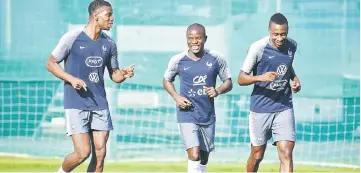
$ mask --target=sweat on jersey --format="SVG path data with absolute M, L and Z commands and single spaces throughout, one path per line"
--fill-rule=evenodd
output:
M 108 104 L 104 84 L 104 70 L 106 66 L 110 72 L 113 69 L 118 68 L 117 51 L 116 43 L 107 35 L 101 31 L 100 37 L 96 40 L 92 40 L 82 29 L 68 32 L 63 35 L 55 49 L 53 50 L 52 54 L 58 63 L 64 61 L 64 70 L 71 75 L 83 80 L 87 86 L 87 92 L 83 89 L 78 90 L 74 89 L 70 83 L 66 82 L 64 84 L 64 108 L 67 109 L 94 110 L 101 110 L 108 109 Z
M 286 39 L 284 45 L 281 49 L 274 48 L 271 41 L 269 35 L 253 43 L 250 47 L 246 58 L 241 70 L 249 75 L 252 71 L 254 76 L 265 74 L 267 72 L 277 72 L 278 75 L 273 82 L 258 82 L 254 83 L 254 87 L 253 91 L 251 95 L 251 102 L 250 107 L 251 111 L 260 113 L 279 112 L 293 107 L 292 100 L 292 94 L 290 85 L 289 81 L 294 77 L 294 73 L 292 65 L 297 47 L 297 43 L 293 40 L 289 38 Z
M 231 77 L 226 61 L 217 53 L 213 51 L 206 50 L 204 56 L 200 60 L 196 61 L 188 57 L 187 51 L 181 53 L 173 56 L 170 60 L 166 71 L 164 75 L 165 79 L 171 82 L 175 80 L 176 75 L 179 75 L 180 83 L 180 89 L 179 94 L 188 99 L 192 103 L 192 107 L 188 109 L 183 109 L 177 108 L 177 119 L 178 123 L 192 123 L 205 125 L 212 124 L 215 120 L 214 98 L 209 98 L 203 87 L 216 87 L 217 74 L 223 82 L 224 81 L 231 78 Z

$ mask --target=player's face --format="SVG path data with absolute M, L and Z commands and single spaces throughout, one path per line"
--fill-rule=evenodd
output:
M 113 11 L 111 7 L 105 6 L 101 8 L 100 8 L 98 13 L 95 14 L 95 18 L 98 25 L 102 30 L 110 30 L 113 24 L 114 20 L 113 15 Z
M 271 41 L 274 43 L 272 44 L 278 48 L 279 48 L 283 46 L 287 37 L 288 31 L 288 25 L 286 24 L 280 25 L 273 23 L 271 23 L 269 27 L 269 30 Z
M 190 51 L 195 54 L 200 52 L 203 51 L 205 42 L 206 42 L 206 37 L 202 29 L 194 28 L 196 29 L 192 29 L 187 32 L 187 44 Z

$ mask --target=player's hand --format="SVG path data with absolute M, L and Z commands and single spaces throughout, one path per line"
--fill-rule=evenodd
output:
M 191 107 L 192 105 L 192 103 L 186 98 L 182 96 L 179 95 L 174 98 L 178 107 L 182 109 L 186 109 Z
M 70 80 L 72 81 L 69 81 L 73 87 L 74 88 L 78 90 L 79 90 L 83 88 L 86 92 L 87 91 L 87 87 L 85 82 L 82 80 L 78 78 L 74 77 Z
M 260 78 L 259 78 L 261 82 L 271 82 L 275 80 L 275 78 L 279 75 L 275 72 L 266 72 L 266 73 L 260 76 Z
M 292 92 L 296 93 L 300 91 L 301 89 L 301 85 L 299 80 L 296 76 L 293 81 L 293 83 L 291 87 Z
M 204 88 L 206 93 L 207 93 L 210 98 L 214 98 L 218 96 L 219 94 L 217 90 L 213 87 L 209 87 L 203 86 L 203 88 Z
M 134 76 L 134 70 L 135 64 L 133 64 L 127 67 L 122 69 L 123 74 L 125 78 L 130 78 Z

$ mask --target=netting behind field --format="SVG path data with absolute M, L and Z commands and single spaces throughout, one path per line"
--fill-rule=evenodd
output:
M 117 161 L 134 160 L 175 161 L 184 160 L 185 153 L 176 122 L 174 102 L 162 88 L 142 85 L 129 84 L 113 85 L 108 81 L 108 98 L 110 102 L 113 122 L 115 128 L 112 132 L 109 144 L 109 152 L 108 159 Z M 27 154 L 32 156 L 49 157 L 61 157 L 72 150 L 71 139 L 65 136 L 65 124 L 64 111 L 62 107 L 62 96 L 63 85 L 58 81 L 2 81 L 0 94 L 1 100 L 0 148 L 0 152 Z M 297 137 L 298 142 L 295 149 L 295 161 L 298 162 L 358 165 L 360 157 L 354 153 L 359 152 L 359 98 L 354 97 L 344 98 L 311 98 L 295 97 L 295 106 Z M 216 151 L 212 155 L 212 161 L 245 161 L 249 152 L 248 109 L 249 97 L 245 95 L 225 95 L 217 98 L 216 103 L 217 120 L 216 125 Z M 269 147 L 265 157 L 267 161 L 277 161 L 276 147 Z

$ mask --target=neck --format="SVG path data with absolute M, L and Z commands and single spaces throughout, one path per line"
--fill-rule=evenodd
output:
M 282 48 L 283 47 L 285 46 L 283 44 L 281 47 L 277 47 L 276 44 L 275 45 L 271 39 L 270 38 L 269 42 L 273 48 L 281 50 Z
M 84 30 L 87 35 L 93 40 L 97 40 L 99 37 L 101 32 L 101 28 L 92 22 L 90 22 L 85 26 Z
M 204 55 L 205 51 L 204 50 L 200 50 L 198 53 L 194 53 L 189 50 L 188 49 L 188 54 L 192 57 L 190 58 L 196 59 L 197 59 L 197 60 L 202 58 Z

